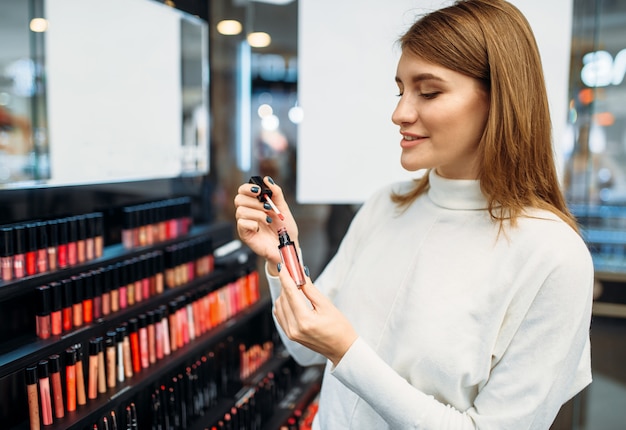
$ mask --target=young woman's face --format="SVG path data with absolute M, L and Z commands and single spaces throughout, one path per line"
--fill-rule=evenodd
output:
M 451 179 L 477 179 L 479 164 L 477 148 L 485 127 L 489 110 L 489 95 L 478 80 L 435 64 L 424 61 L 413 55 L 403 53 L 398 63 L 396 80 L 399 88 L 400 99 L 391 119 L 399 127 L 402 138 L 400 144 L 402 149 L 401 164 L 406 170 L 415 171 L 420 169 L 435 168 L 439 175 Z

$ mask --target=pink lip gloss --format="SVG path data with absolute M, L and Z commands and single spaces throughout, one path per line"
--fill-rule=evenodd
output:
M 49 286 L 38 286 L 36 290 L 37 294 L 37 305 L 38 305 L 36 321 L 36 333 L 39 338 L 44 339 L 48 339 L 51 334 L 51 291 Z
M 16 279 L 20 279 L 25 277 L 26 273 L 25 250 L 25 229 L 23 225 L 18 225 L 13 228 L 14 234 L 14 251 L 13 263 L 14 275 Z
M 281 227 L 278 231 L 279 244 L 278 246 L 281 257 L 282 260 L 292 278 L 299 287 L 306 283 L 302 265 L 300 262 L 294 243 L 290 239 L 285 227 Z
M 0 261 L 1 279 L 4 281 L 11 281 L 13 278 L 13 230 L 9 227 L 2 227 L 0 230 Z
M 39 222 L 37 225 L 37 253 L 36 257 L 37 267 L 37 273 L 44 273 L 49 270 L 48 259 L 48 247 L 49 241 L 48 234 L 47 223 L 43 222 Z
M 41 360 L 38 364 L 38 371 L 39 389 L 41 405 L 41 417 L 44 426 L 53 424 L 52 403 L 50 389 L 50 385 L 48 365 L 48 360 Z

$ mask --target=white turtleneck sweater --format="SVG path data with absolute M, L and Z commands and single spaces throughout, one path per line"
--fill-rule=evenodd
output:
M 335 368 L 327 362 L 314 429 L 411 429 L 439 430 L 454 429 L 549 429 L 561 405 L 591 382 L 589 333 L 594 272 L 590 255 L 579 235 L 552 213 L 534 209 L 498 236 L 498 224 L 491 220 L 478 181 L 444 179 L 431 171 L 430 190 L 401 213 L 389 199 L 391 190 L 406 191 L 412 184 L 401 183 L 381 189 L 359 209 L 336 255 L 314 284 L 329 297 L 355 327 L 359 337 Z M 300 364 L 324 363 L 324 358 L 287 339 L 278 328 L 289 351 Z M 268 276 L 272 297 L 277 298 L 281 287 L 278 278 Z

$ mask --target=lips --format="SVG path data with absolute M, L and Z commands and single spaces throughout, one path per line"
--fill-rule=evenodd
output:
M 406 148 L 411 147 L 422 141 L 428 137 L 426 136 L 413 134 L 409 133 L 405 133 L 401 132 L 402 138 L 401 143 L 400 141 L 401 147 Z

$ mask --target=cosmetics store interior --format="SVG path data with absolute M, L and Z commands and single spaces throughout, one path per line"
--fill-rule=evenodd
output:
M 240 184 L 269 174 L 282 187 L 299 226 L 301 249 L 313 278 L 319 274 L 336 249 L 364 197 L 324 183 L 325 178 L 337 182 L 350 176 L 359 183 L 386 176 L 367 169 L 350 174 L 336 146 L 359 131 L 348 125 L 346 139 L 336 139 L 343 124 L 330 122 L 346 114 L 345 80 L 332 92 L 326 90 L 345 67 L 330 49 L 337 47 L 314 38 L 324 33 L 337 38 L 355 33 L 332 18 L 336 4 L 329 0 L 33 0 L 26 2 L 0 0 L 0 213 L 0 427 L 4 429 L 219 429 L 290 430 L 310 428 L 317 405 L 322 369 L 297 365 L 285 351 L 275 329 L 262 261 L 236 239 L 233 198 Z M 617 0 L 559 0 L 567 14 L 567 82 L 555 148 L 561 162 L 564 191 L 593 257 L 596 275 L 591 333 L 593 383 L 564 406 L 551 429 L 622 430 L 626 421 L 626 170 L 626 4 Z M 314 125 L 311 92 L 328 108 L 328 126 L 305 128 L 305 118 Z M 333 157 L 316 159 L 312 147 L 333 152 Z M 396 153 L 372 162 L 398 165 Z M 378 152 L 378 146 L 363 146 L 355 153 Z M 315 78 L 323 80 L 324 89 L 310 87 Z M 382 122 L 389 122 L 392 106 L 383 111 Z M 371 1 L 368 8 L 379 11 L 381 2 Z

